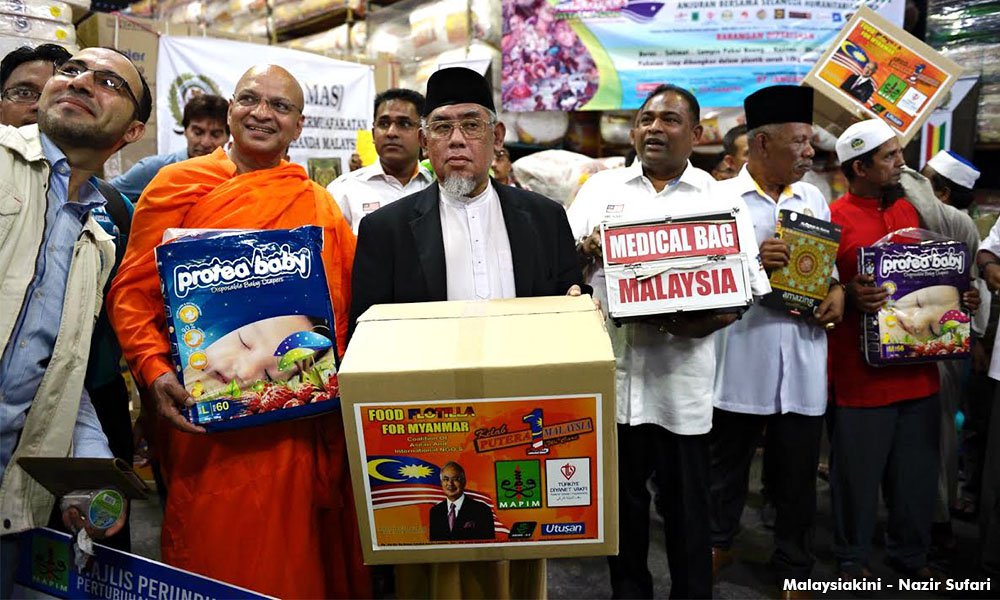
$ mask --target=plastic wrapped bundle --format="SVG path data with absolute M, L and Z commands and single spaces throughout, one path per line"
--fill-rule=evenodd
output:
M 572 202 L 581 185 L 594 173 L 604 169 L 621 167 L 625 163 L 620 156 L 607 159 L 593 159 L 584 155 L 563 150 L 544 150 L 519 159 L 512 164 L 515 177 L 525 187 L 550 198 L 568 207 Z
M 1000 36 L 1000 1 L 996 0 L 931 0 L 928 4 L 927 31 L 927 41 L 933 46 L 940 48 L 959 43 L 995 42 Z
M 5 36 L 36 39 L 51 43 L 66 44 L 76 44 L 76 32 L 74 27 L 70 24 L 44 19 L 39 19 L 4 13 L 0 13 L 0 35 Z
M 0 56 L 5 56 L 12 51 L 23 46 L 29 46 L 34 47 L 42 44 L 51 43 L 57 43 L 66 48 L 72 55 L 79 51 L 79 47 L 74 43 L 53 42 L 52 40 L 47 40 L 18 36 L 0 35 Z
M 977 112 L 977 131 L 979 142 L 1000 143 L 1000 62 L 996 58 L 1000 53 L 1000 44 L 964 44 L 960 46 L 948 47 L 942 53 L 964 67 L 968 71 L 979 75 L 982 86 L 980 90 L 979 105 Z
M 283 4 L 274 8 L 272 14 L 277 28 L 286 28 L 307 20 L 323 13 L 348 6 L 348 0 L 303 0 L 295 3 Z
M 500 14 L 496 7 L 497 3 L 492 3 L 487 0 L 471 0 L 471 11 L 467 0 L 440 0 L 413 10 L 409 17 L 414 48 L 421 54 L 437 53 L 466 44 L 471 40 L 483 41 L 499 46 Z
M 0 0 L 0 14 L 17 15 L 28 18 L 49 20 L 71 25 L 73 20 L 71 7 L 64 2 L 52 0 L 36 0 L 29 2 L 9 0 Z
M 321 33 L 292 40 L 286 45 L 292 48 L 324 54 L 332 52 L 337 53 L 344 53 L 350 51 L 356 52 L 365 48 L 367 40 L 365 21 L 352 24 L 344 24 Z

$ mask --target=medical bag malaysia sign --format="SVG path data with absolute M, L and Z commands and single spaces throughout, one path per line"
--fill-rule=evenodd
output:
M 612 317 L 621 318 L 661 314 L 683 311 L 745 307 L 752 301 L 747 260 L 740 248 L 735 215 L 729 213 L 655 222 L 604 223 L 601 227 L 609 310 Z
M 815 104 L 816 123 L 825 127 L 831 122 L 840 126 L 829 128 L 837 134 L 857 119 L 881 118 L 899 135 L 904 146 L 918 133 L 922 124 L 943 100 L 962 72 L 961 67 L 909 34 L 869 10 L 861 10 L 845 28 L 807 76 L 804 83 L 818 91 Z
M 645 97 L 659 84 L 671 83 L 694 92 L 703 107 L 741 107 L 745 96 L 767 85 L 799 83 L 855 11 L 864 3 L 893 23 L 902 24 L 905 0 L 716 0 L 503 0 L 502 75 L 502 105 L 507 111 L 637 109 Z
M 186 140 L 180 133 L 184 105 L 194 96 L 205 93 L 216 94 L 230 100 L 241 75 L 252 66 L 262 64 L 277 64 L 288 70 L 302 86 L 305 100 L 303 129 L 300 137 L 290 145 L 290 160 L 304 166 L 314 180 L 326 180 L 346 170 L 351 154 L 355 152 L 357 131 L 370 129 L 372 104 L 374 99 L 374 72 L 371 66 L 331 59 L 317 54 L 278 47 L 202 37 L 182 37 L 160 36 L 156 76 L 158 153 L 166 153 L 186 149 Z
M 379 550 L 439 550 L 460 545 L 472 552 L 479 548 L 498 548 L 512 544 L 541 546 L 603 544 L 605 500 L 601 443 L 603 438 L 600 395 L 575 395 L 567 396 L 382 403 L 361 403 L 354 406 L 362 464 L 368 468 L 364 482 L 374 561 L 379 564 Z M 421 553 L 422 560 L 444 560 L 439 556 Z M 461 498 L 454 512 L 451 501 Z

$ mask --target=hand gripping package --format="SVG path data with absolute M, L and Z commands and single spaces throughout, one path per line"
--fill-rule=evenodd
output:
M 962 294 L 970 288 L 970 254 L 964 242 L 938 241 L 915 244 L 888 243 L 858 249 L 859 272 L 873 276 L 875 285 L 883 288 L 889 293 L 885 306 L 876 313 L 862 315 L 862 352 L 867 363 L 876 366 L 966 358 L 970 352 L 971 318 L 961 305 Z
M 182 384 L 197 402 L 186 413 L 188 420 L 211 431 L 238 428 L 326 412 L 339 407 L 337 372 L 339 364 L 335 340 L 335 323 L 322 260 L 323 231 L 320 227 L 309 226 L 288 230 L 235 231 L 207 230 L 187 232 L 155 248 L 176 371 Z
M 612 317 L 619 320 L 660 314 L 702 310 L 744 309 L 752 302 L 748 258 L 740 247 L 735 212 L 716 212 L 681 218 L 609 223 L 602 223 L 601 230 L 609 309 Z

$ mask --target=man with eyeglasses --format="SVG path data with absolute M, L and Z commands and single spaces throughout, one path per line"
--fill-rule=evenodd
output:
M 345 173 L 327 187 L 356 235 L 362 219 L 368 214 L 400 198 L 422 190 L 434 181 L 433 174 L 419 162 L 420 154 L 420 115 L 424 105 L 424 97 L 418 92 L 407 89 L 394 88 L 377 95 L 374 102 L 374 118 L 372 133 L 378 160 L 369 166 Z
M 358 318 L 373 304 L 458 300 L 477 300 L 581 293 L 582 279 L 567 218 L 560 204 L 540 195 L 500 184 L 488 177 L 495 152 L 502 148 L 505 126 L 496 117 L 492 93 L 485 78 L 471 69 L 456 67 L 439 70 L 429 77 L 420 140 L 439 181 L 366 217 L 361 223 L 354 266 L 350 322 L 352 332 Z M 400 565 L 396 567 L 397 597 L 543 597 L 545 593 L 545 561 L 510 561 L 509 570 L 496 561 L 440 565 Z
M 45 84 L 54 73 L 54 67 L 68 60 L 71 55 L 64 47 L 53 44 L 43 44 L 36 47 L 23 46 L 7 54 L 0 63 L 0 120 L 0 124 L 18 127 L 37 122 L 38 101 Z
M 282 160 L 287 148 L 302 133 L 304 96 L 300 83 L 285 69 L 271 64 L 250 68 L 237 83 L 227 116 L 233 143 L 210 154 L 163 167 L 147 187 L 137 208 L 129 248 L 109 296 L 109 315 L 130 366 L 140 385 L 149 388 L 150 412 L 157 414 L 162 472 L 169 488 L 160 544 L 165 563 L 277 597 L 369 597 L 372 583 L 362 560 L 358 524 L 353 505 L 342 420 L 338 413 L 207 436 L 185 419 L 178 410 L 194 402 L 175 376 L 153 251 L 168 228 L 287 229 L 310 224 L 324 228 L 322 260 L 335 315 L 338 349 L 344 351 L 347 327 L 347 310 L 355 237 L 326 189 L 310 180 L 302 166 Z
M 90 349 L 94 322 L 101 310 L 101 297 L 115 260 L 115 239 L 98 224 L 92 212 L 106 203 L 95 176 L 109 156 L 142 136 L 153 105 L 149 89 L 135 65 L 124 55 L 112 49 L 88 48 L 61 64 L 45 83 L 38 101 L 38 125 L 0 128 L 0 261 L 0 337 L 4 343 L 0 366 L 0 467 L 3 479 L 0 485 L 0 597 L 10 597 L 17 554 L 17 533 L 47 524 L 55 499 L 32 481 L 16 462 L 23 456 L 67 456 L 108 458 L 112 455 L 84 383 Z M 85 526 L 79 514 L 63 513 L 63 522 L 77 530 Z

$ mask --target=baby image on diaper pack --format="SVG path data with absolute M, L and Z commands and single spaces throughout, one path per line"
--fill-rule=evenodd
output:
M 190 421 L 212 431 L 316 414 L 336 408 L 338 359 L 333 334 L 333 313 L 321 258 L 322 228 L 307 226 L 291 230 L 167 232 L 172 239 L 157 247 L 156 255 L 175 364 L 181 382 L 197 402 L 185 414 Z

